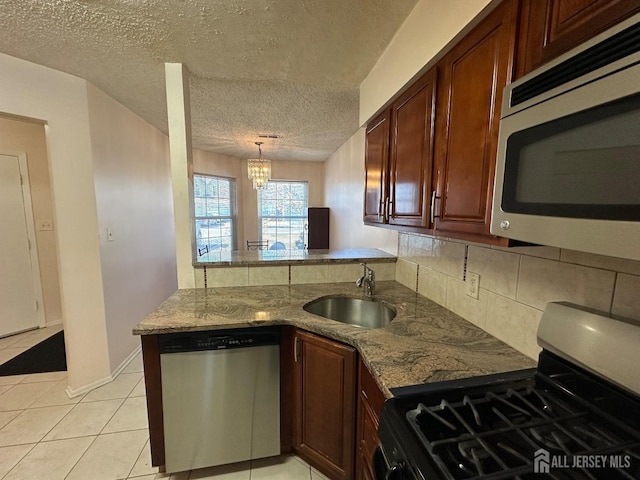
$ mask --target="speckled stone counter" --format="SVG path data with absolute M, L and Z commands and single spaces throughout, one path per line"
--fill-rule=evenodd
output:
M 196 267 L 227 267 L 231 266 L 288 265 L 300 263 L 307 265 L 334 263 L 354 263 L 372 261 L 379 263 L 396 261 L 396 257 L 381 250 L 363 248 L 360 249 L 299 250 L 268 250 L 246 251 L 216 252 L 210 252 L 200 257 L 192 264 Z
M 362 292 L 352 284 L 341 283 L 280 286 L 216 288 L 179 290 L 148 316 L 134 329 L 133 334 L 142 335 L 269 325 L 292 325 L 352 345 L 358 349 L 363 359 L 388 397 L 390 388 L 421 383 L 447 380 L 533 367 L 535 362 L 467 321 L 396 282 L 377 282 L 376 297 L 397 309 L 397 316 L 387 327 L 379 329 L 365 329 L 316 316 L 303 310 L 303 304 L 322 296 L 339 294 L 351 296 L 362 296 Z

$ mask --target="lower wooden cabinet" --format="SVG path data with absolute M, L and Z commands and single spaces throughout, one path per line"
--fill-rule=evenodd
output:
M 383 404 L 385 399 L 384 395 L 377 385 L 372 375 L 361 360 L 359 364 L 359 369 L 357 420 L 356 453 L 356 480 L 374 480 L 374 475 L 372 467 L 373 459 L 373 454 L 379 443 L 378 432 L 379 419 Z
M 295 375 L 294 404 L 293 451 L 331 479 L 336 480 L 348 480 L 353 478 L 356 401 L 356 369 L 357 353 L 354 348 L 298 329 L 294 338 L 294 369 Z

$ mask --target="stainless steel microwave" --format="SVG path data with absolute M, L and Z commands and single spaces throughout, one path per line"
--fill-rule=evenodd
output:
M 505 89 L 500 126 L 491 228 L 493 234 L 532 243 L 640 260 L 640 15 L 637 15 L 513 83 Z

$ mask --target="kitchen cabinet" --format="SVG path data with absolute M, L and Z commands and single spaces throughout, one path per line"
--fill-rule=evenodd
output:
M 384 395 L 376 383 L 373 376 L 361 360 L 359 363 L 358 380 L 357 432 L 356 441 L 356 480 L 374 480 L 374 475 L 372 470 L 373 456 L 379 442 L 377 431 L 378 431 L 379 419 L 385 398 Z
M 347 480 L 353 478 L 356 401 L 356 364 L 357 354 L 354 348 L 305 331 L 297 330 L 294 339 L 294 366 L 295 371 L 293 445 L 294 452 L 333 480 Z
M 612 26 L 629 16 L 640 11 L 640 2 L 636 0 L 523 0 L 520 18 L 516 76 L 518 78 Z
M 433 151 L 436 69 L 431 69 L 425 74 L 395 101 L 387 111 L 370 123 L 366 133 L 365 166 L 366 178 L 364 223 L 384 223 L 397 226 L 420 227 L 424 228 L 429 227 L 432 172 L 433 168 Z
M 367 180 L 364 222 L 369 223 L 382 223 L 430 233 L 505 245 L 507 241 L 491 235 L 489 230 L 502 91 L 511 78 L 515 49 L 518 0 L 507 0 L 498 6 L 459 42 L 431 69 L 398 98 L 385 113 L 372 122 L 367 130 L 365 167 L 368 178 L 384 178 L 383 160 L 372 162 L 372 158 L 384 159 L 384 133 L 389 137 L 389 187 L 379 186 Z M 375 200 L 378 204 L 377 217 L 372 216 Z
M 389 136 L 390 128 L 390 111 L 386 111 L 369 123 L 366 130 L 365 149 L 365 183 L 364 216 L 364 223 L 383 224 L 386 220 L 386 208 L 388 185 Z
M 437 104 L 435 152 L 438 172 L 437 181 L 435 230 L 439 233 L 457 237 L 478 236 L 492 243 L 489 231 L 498 135 L 503 88 L 510 81 L 514 54 L 518 1 L 508 0 L 503 2 L 447 53 L 440 63 L 440 77 Z
M 329 249 L 329 208 L 325 207 L 308 207 L 308 245 L 307 249 Z
M 392 225 L 425 227 L 429 227 L 430 200 L 432 188 L 433 152 L 436 69 L 431 69 L 424 75 L 406 92 L 392 104 L 391 111 L 390 179 L 388 210 L 388 223 Z

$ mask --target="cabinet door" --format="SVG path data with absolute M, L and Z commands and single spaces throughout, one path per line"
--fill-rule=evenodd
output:
M 297 331 L 295 353 L 297 368 L 297 382 L 296 423 L 294 442 L 296 453 L 334 480 L 344 480 L 351 479 L 353 475 L 354 457 L 355 419 L 356 351 L 351 347 L 305 332 Z
M 375 381 L 372 375 L 362 361 L 360 361 L 359 368 L 359 395 L 358 406 L 356 475 L 356 480 L 366 480 L 375 478 L 373 471 L 373 458 L 374 452 L 379 443 L 378 433 L 379 419 L 384 400 L 384 396 Z
M 364 222 L 371 223 L 385 223 L 386 210 L 385 205 L 387 196 L 389 143 L 389 135 L 390 113 L 387 111 L 368 124 L 366 132 L 365 151 L 365 177 Z
M 501 4 L 446 55 L 441 63 L 441 78 L 438 89 L 435 148 L 438 164 L 438 183 L 436 207 L 438 214 L 435 224 L 436 231 L 489 236 L 489 231 L 499 123 L 503 88 L 509 82 L 514 51 L 517 4 L 516 0 L 507 0 Z
M 636 0 L 523 0 L 521 16 L 516 77 L 522 76 L 619 22 L 632 14 L 640 11 L 640 2 Z
M 436 70 L 431 69 L 403 95 L 393 103 L 391 117 L 390 187 L 389 224 L 406 226 L 429 227 L 429 221 L 433 159 L 433 131 L 435 104 L 435 90 Z

